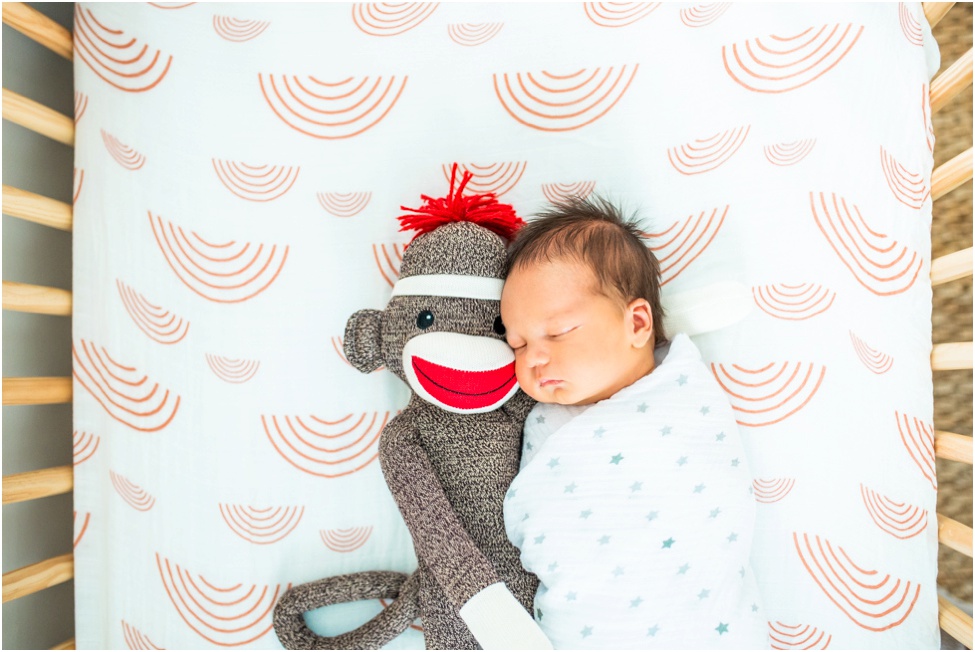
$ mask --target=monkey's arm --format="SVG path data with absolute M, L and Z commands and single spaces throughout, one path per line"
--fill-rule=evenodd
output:
M 386 480 L 413 538 L 416 554 L 422 560 L 481 646 L 486 649 L 551 649 L 551 645 L 534 622 L 532 617 L 501 581 L 491 563 L 472 540 L 453 508 L 422 444 L 415 426 L 401 415 L 386 425 L 380 443 L 380 460 Z

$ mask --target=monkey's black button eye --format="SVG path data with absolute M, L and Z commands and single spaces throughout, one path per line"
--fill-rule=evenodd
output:
M 416 322 L 417 326 L 421 329 L 425 329 L 433 325 L 434 321 L 434 316 L 432 312 L 428 310 L 424 310 L 418 314 Z
M 506 329 L 500 316 L 498 316 L 494 321 L 493 328 L 494 332 L 502 336 L 506 334 Z

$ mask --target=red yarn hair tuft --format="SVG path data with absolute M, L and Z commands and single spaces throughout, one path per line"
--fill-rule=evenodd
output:
M 436 198 L 421 194 L 421 198 L 425 203 L 419 208 L 409 208 L 401 205 L 401 209 L 414 213 L 399 216 L 402 231 L 415 230 L 414 239 L 443 225 L 455 222 L 470 222 L 486 228 L 510 241 L 519 228 L 526 223 L 518 217 L 511 205 L 498 202 L 495 193 L 478 194 L 464 196 L 463 191 L 473 176 L 470 171 L 464 171 L 460 183 L 456 185 L 456 174 L 459 166 L 455 162 L 452 167 L 450 190 L 446 197 Z

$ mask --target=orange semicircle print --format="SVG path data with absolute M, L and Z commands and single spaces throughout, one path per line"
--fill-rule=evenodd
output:
M 807 405 L 820 388 L 826 373 L 826 366 L 811 363 L 773 362 L 763 367 L 752 369 L 733 364 L 711 364 L 712 372 L 730 400 L 738 423 L 743 426 L 760 427 L 778 423 L 795 414 Z
M 800 560 L 810 576 L 828 598 L 851 620 L 861 628 L 876 632 L 886 631 L 903 623 L 910 614 L 919 596 L 921 587 L 915 582 L 907 581 L 861 567 L 852 560 L 842 547 L 834 547 L 827 539 L 803 533 L 793 532 L 793 541 Z
M 202 575 L 194 574 L 156 553 L 157 567 L 166 593 L 182 619 L 190 628 L 210 643 L 224 647 L 239 646 L 253 643 L 272 630 L 272 610 L 283 591 L 281 586 L 236 583 L 228 586 L 218 586 L 206 580 Z
M 698 215 L 691 215 L 685 219 L 674 222 L 669 228 L 662 232 L 644 234 L 650 241 L 649 247 L 656 257 L 660 266 L 661 286 L 666 285 L 680 274 L 704 252 L 714 239 L 721 227 L 730 207 L 726 205 L 725 207 L 702 212 Z
M 254 377 L 260 367 L 260 362 L 256 360 L 250 360 L 236 359 L 210 354 L 205 354 L 206 360 L 210 369 L 217 377 L 226 382 L 236 384 L 244 383 Z
M 473 175 L 465 189 L 470 194 L 482 194 L 493 193 L 499 197 L 510 191 L 520 181 L 527 167 L 527 161 L 518 162 L 504 162 L 481 165 L 472 163 L 458 165 L 462 172 L 469 172 Z M 442 164 L 443 175 L 449 184 L 451 180 L 452 164 Z
M 902 32 L 909 43 L 916 46 L 923 46 L 923 34 L 920 22 L 913 14 L 910 8 L 903 2 L 898 2 L 898 12 L 900 25 Z
M 930 190 L 923 177 L 920 173 L 912 173 L 899 163 L 881 146 L 880 151 L 881 166 L 888 186 L 896 199 L 907 207 L 917 210 L 921 208 L 930 196 Z
M 519 123 L 537 130 L 554 132 L 574 130 L 595 122 L 615 107 L 630 86 L 639 68 L 638 64 L 605 67 L 585 68 L 566 74 L 556 74 L 545 71 L 538 73 L 493 74 L 494 91 L 505 111 Z
M 91 9 L 79 3 L 74 6 L 74 52 L 98 77 L 119 90 L 130 92 L 142 92 L 150 90 L 159 84 L 169 71 L 173 60 L 172 56 L 164 56 L 160 50 L 151 50 L 148 45 L 140 43 L 137 38 L 126 35 L 123 31 L 106 26 L 96 19 Z
M 392 287 L 395 283 L 398 277 L 400 267 L 405 249 L 405 245 L 395 244 L 373 244 L 372 247 L 375 262 L 383 279 Z
M 293 532 L 303 517 L 305 507 L 295 506 L 268 508 L 258 508 L 237 504 L 229 504 L 219 503 L 219 511 L 224 521 L 234 534 L 246 541 L 260 545 L 268 545 L 282 540 Z
M 269 165 L 254 166 L 238 162 L 216 159 L 212 159 L 212 165 L 222 185 L 235 195 L 243 199 L 256 202 L 269 202 L 283 196 L 293 187 L 300 171 L 300 167 Z
M 594 24 L 601 27 L 615 28 L 628 26 L 642 19 L 654 11 L 662 3 L 658 2 L 584 2 L 584 7 L 587 18 Z
M 372 128 L 386 117 L 400 98 L 408 80 L 408 76 L 349 77 L 343 80 L 323 81 L 311 76 L 281 75 L 259 73 L 258 79 L 262 95 L 274 114 L 289 127 L 305 135 L 321 139 L 343 139 L 358 135 Z
M 863 31 L 863 26 L 835 24 L 809 28 L 794 35 L 785 37 L 774 35 L 762 38 L 755 38 L 721 48 L 724 69 L 734 81 L 750 91 L 765 93 L 782 93 L 800 88 L 818 79 L 834 68 L 852 49 Z
M 554 203 L 559 203 L 571 198 L 575 198 L 584 199 L 592 193 L 596 185 L 596 181 L 580 181 L 571 183 L 546 183 L 541 185 L 542 193 L 549 202 Z
M 77 168 L 73 168 L 73 188 L 72 205 L 76 204 L 81 193 L 84 182 L 84 177 L 85 173 L 84 169 Z
M 113 486 L 121 498 L 132 507 L 139 511 L 149 511 L 156 504 L 156 499 L 142 488 L 121 475 L 110 470 L 110 475 Z
M 934 490 L 937 490 L 937 479 L 934 448 L 934 431 L 933 426 L 922 421 L 918 418 L 895 412 L 900 439 L 911 459 Z
M 352 552 L 360 548 L 364 545 L 371 535 L 373 530 L 372 526 L 359 527 L 339 529 L 321 530 L 320 535 L 324 544 L 331 550 L 340 553 L 347 553 Z
M 312 415 L 308 417 L 262 415 L 261 420 L 268 439 L 278 454 L 294 467 L 305 473 L 319 477 L 334 478 L 352 474 L 371 464 L 378 456 L 378 444 L 380 433 L 390 417 L 389 412 L 374 412 L 357 415 L 349 414 L 335 421 L 327 421 Z
M 254 39 L 264 32 L 270 24 L 270 21 L 265 21 L 242 19 L 228 16 L 214 15 L 212 23 L 215 32 L 222 38 L 227 41 L 240 43 Z
M 97 450 L 102 439 L 96 435 L 85 432 L 74 431 L 73 436 L 73 465 L 77 466 L 91 458 Z
M 480 45 L 490 40 L 500 32 L 504 23 L 483 23 L 479 24 L 465 23 L 452 23 L 447 26 L 448 34 L 451 39 L 456 43 L 463 46 L 471 47 Z
M 765 479 L 755 478 L 752 484 L 754 497 L 757 502 L 767 504 L 778 502 L 787 496 L 791 491 L 795 484 L 795 478 L 779 478 Z
M 416 27 L 427 19 L 438 7 L 439 3 L 422 2 L 412 3 L 401 2 L 399 3 L 354 3 L 352 9 L 352 18 L 357 28 L 364 33 L 373 36 L 395 36 L 406 32 Z
M 180 403 L 180 396 L 163 389 L 156 383 L 151 383 L 146 375 L 140 373 L 133 367 L 124 366 L 114 361 L 105 349 L 82 339 L 77 344 L 72 346 L 74 379 L 117 421 L 141 432 L 156 432 L 169 425 L 177 413 Z
M 863 502 L 873 522 L 882 530 L 899 539 L 907 539 L 915 536 L 926 530 L 928 519 L 928 512 L 918 506 L 902 502 L 897 502 L 867 487 L 861 483 L 860 486 Z
M 812 150 L 816 142 L 816 139 L 804 139 L 802 140 L 768 145 L 763 148 L 766 159 L 772 164 L 783 167 L 794 165 L 804 159 Z
M 186 233 L 183 229 L 149 212 L 149 218 L 154 237 L 167 262 L 176 275 L 188 288 L 201 297 L 217 303 L 236 303 L 248 300 L 263 292 L 277 279 L 287 260 L 290 247 L 230 241 L 216 244 L 208 242 L 194 232 Z
M 769 620 L 768 624 L 771 649 L 782 650 L 795 650 L 799 649 L 806 650 L 824 650 L 828 648 L 833 636 L 816 627 L 804 624 L 790 625 L 780 622 L 773 623 Z
M 90 523 L 91 517 L 91 512 L 81 512 L 79 522 L 79 512 L 74 510 L 73 527 L 74 534 L 73 541 L 73 548 L 77 548 L 84 536 Z
M 810 283 L 791 284 L 780 283 L 752 287 L 753 298 L 757 306 L 764 312 L 777 319 L 797 321 L 806 320 L 823 313 L 831 307 L 836 297 L 836 293 L 820 284 Z
M 144 165 L 146 161 L 146 157 L 141 153 L 122 143 L 116 138 L 104 130 L 101 130 L 102 139 L 109 153 L 115 161 L 125 168 L 133 171 L 141 169 Z
M 74 113 L 73 122 L 77 125 L 84 115 L 88 105 L 89 97 L 84 93 L 76 91 L 74 94 Z
M 688 27 L 697 28 L 709 25 L 715 21 L 729 9 L 732 3 L 726 2 L 724 3 L 710 3 L 698 5 L 688 8 L 681 9 L 680 16 L 682 23 Z
M 914 285 L 922 267 L 922 259 L 919 254 L 884 234 L 872 230 L 866 223 L 858 208 L 835 193 L 830 194 L 810 192 L 810 205 L 815 222 L 833 250 L 862 286 L 878 296 L 890 296 L 904 292 Z
M 334 216 L 344 218 L 352 217 L 358 214 L 364 210 L 373 196 L 371 192 L 355 192 L 343 193 L 331 192 L 323 193 L 319 192 L 317 198 L 320 206 L 326 211 Z
M 146 636 L 140 631 L 122 619 L 123 637 L 129 650 L 161 650 L 166 649 L 157 646 Z
M 153 304 L 140 294 L 120 280 L 116 278 L 117 287 L 124 307 L 139 329 L 156 342 L 166 345 L 176 344 L 184 339 L 188 331 L 190 323 L 170 311 Z
M 863 365 L 874 374 L 884 374 L 892 368 L 893 362 L 893 358 L 889 355 L 873 349 L 851 331 L 849 332 L 853 346 L 857 356 Z
M 720 132 L 708 138 L 699 139 L 673 147 L 667 149 L 668 159 L 674 169 L 684 175 L 690 175 L 699 174 L 713 170 L 719 167 L 731 158 L 740 148 L 744 142 L 750 130 L 750 125 Z

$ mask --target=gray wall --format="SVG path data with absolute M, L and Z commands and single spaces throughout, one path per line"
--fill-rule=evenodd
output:
M 5 406 L 2 410 L 2 475 L 72 463 L 72 425 L 70 405 L 52 406 Z M 2 511 L 2 569 L 4 573 L 72 550 L 73 528 L 72 494 L 3 506 Z M 68 317 L 23 314 L 4 310 L 2 314 L 2 376 L 69 376 L 71 372 L 71 325 Z M 73 150 L 5 120 L 2 126 L 2 183 L 67 202 L 72 200 Z M 70 289 L 72 276 L 71 234 L 4 215 L 2 230 L 2 279 Z M 4 24 L 2 31 L 2 86 L 68 115 L 74 114 L 72 64 Z M 47 649 L 74 636 L 73 582 L 68 582 L 3 605 L 2 648 Z M 33 7 L 71 30 L 73 19 L 73 3 L 28 3 Z

